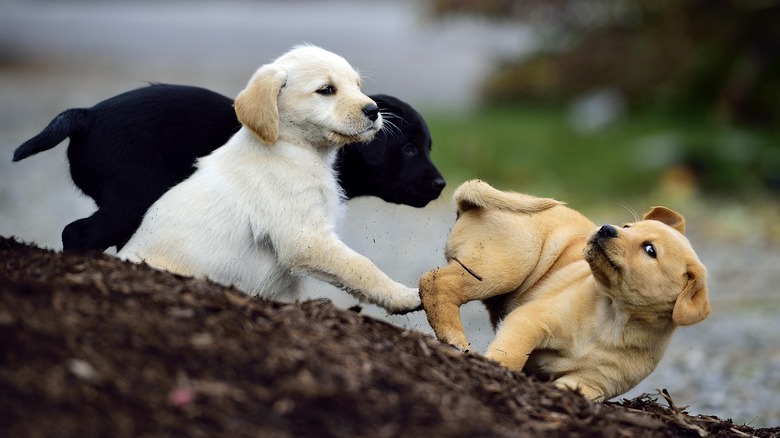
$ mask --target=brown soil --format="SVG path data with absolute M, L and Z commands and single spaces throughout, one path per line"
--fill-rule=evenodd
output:
M 325 301 L 282 303 L 253 298 L 209 282 L 176 276 L 123 262 L 102 254 L 61 254 L 0 237 L 0 436 L 341 436 L 705 436 L 775 436 L 780 428 L 756 429 L 705 416 L 690 416 L 680 409 L 663 406 L 647 396 L 618 403 L 597 404 L 502 368 L 476 355 L 462 355 L 428 336 L 361 315 L 358 308 L 342 310 Z

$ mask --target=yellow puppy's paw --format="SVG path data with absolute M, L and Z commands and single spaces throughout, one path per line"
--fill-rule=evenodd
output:
M 439 339 L 442 343 L 448 344 L 463 353 L 469 352 L 469 347 L 470 345 L 466 338 L 464 333 L 452 330 L 449 330 L 440 334 Z
M 564 376 L 554 381 L 554 385 L 558 388 L 578 392 L 585 397 L 595 402 L 600 402 L 604 401 L 604 392 L 589 385 L 585 384 L 582 380 L 569 376 Z
M 470 346 L 468 343 L 466 346 L 462 346 L 454 345 L 451 344 L 451 348 L 452 347 L 465 354 L 470 353 Z
M 470 349 L 463 349 L 455 345 L 451 344 L 448 344 L 444 343 L 451 349 L 451 353 L 455 355 L 458 354 L 466 354 L 470 353 Z

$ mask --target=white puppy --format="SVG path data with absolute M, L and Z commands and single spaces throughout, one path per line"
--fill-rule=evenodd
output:
M 198 160 L 196 173 L 171 189 L 150 208 L 137 232 L 118 254 L 120 258 L 140 262 L 178 274 L 207 277 L 222 284 L 233 285 L 247 293 L 269 297 L 280 292 L 295 293 L 301 275 L 310 275 L 340 287 L 361 299 L 381 306 L 390 312 L 410 311 L 421 305 L 418 291 L 393 281 L 368 259 L 347 247 L 336 235 L 334 228 L 342 206 L 342 197 L 332 166 L 336 151 L 346 143 L 369 141 L 382 126 L 382 119 L 376 104 L 360 90 L 360 76 L 342 57 L 314 46 L 298 46 L 269 64 L 260 67 L 235 100 L 235 111 L 243 126 L 226 144 L 209 155 Z

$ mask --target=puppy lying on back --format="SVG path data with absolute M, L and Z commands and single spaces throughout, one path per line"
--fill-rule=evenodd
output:
M 420 305 L 418 291 L 393 281 L 365 257 L 356 253 L 339 240 L 334 230 L 342 205 L 342 197 L 332 166 L 337 150 L 348 143 L 370 141 L 382 126 L 382 117 L 376 104 L 360 90 L 361 81 L 356 71 L 340 56 L 313 46 L 299 46 L 257 71 L 235 100 L 236 115 L 243 126 L 225 145 L 199 160 L 194 174 L 167 192 L 150 207 L 137 231 L 118 255 L 122 258 L 185 275 L 204 276 L 221 283 L 235 286 L 247 293 L 268 296 L 281 292 L 295 292 L 300 276 L 310 275 L 338 286 L 364 300 L 381 306 L 391 312 L 412 310 Z
M 40 133 L 17 148 L 13 159 L 17 161 L 54 147 L 70 136 L 67 153 L 72 178 L 77 187 L 94 200 L 99 209 L 90 216 L 73 221 L 62 230 L 63 250 L 122 248 L 136 230 L 149 207 L 169 189 L 192 174 L 196 160 L 224 144 L 241 126 L 233 107 L 233 99 L 205 89 L 191 86 L 166 84 L 155 84 L 113 96 L 89 108 L 68 109 L 57 116 Z M 407 103 L 388 95 L 371 95 L 389 124 L 368 143 L 351 143 L 340 149 L 334 166 L 347 199 L 362 196 L 376 196 L 388 202 L 420 207 L 437 198 L 446 182 L 430 158 L 431 136 L 424 118 Z
M 420 283 L 420 294 L 429 322 L 440 340 L 467 351 L 469 345 L 460 320 L 459 306 L 473 300 L 482 300 L 487 306 L 494 326 L 503 321 L 486 353 L 487 357 L 511 369 L 554 380 L 556 386 L 579 390 L 592 400 L 603 401 L 624 393 L 634 387 L 652 371 L 660 360 L 676 327 L 693 324 L 705 319 L 710 311 L 705 269 L 684 236 L 684 218 L 665 207 L 655 207 L 640 221 L 620 227 L 609 225 L 598 227 L 582 215 L 555 200 L 496 190 L 482 181 L 474 180 L 462 184 L 454 194 L 459 215 L 446 246 L 447 266 L 424 274 Z

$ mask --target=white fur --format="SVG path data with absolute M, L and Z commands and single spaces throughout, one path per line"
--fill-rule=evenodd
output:
M 171 189 L 150 208 L 137 232 L 120 252 L 118 257 L 184 275 L 204 276 L 226 285 L 233 285 L 247 293 L 269 297 L 281 292 L 295 293 L 300 275 L 310 275 L 336 285 L 366 301 L 379 305 L 391 312 L 408 311 L 421 305 L 417 290 L 394 282 L 365 257 L 348 248 L 336 235 L 334 228 L 341 211 L 342 197 L 332 166 L 337 149 L 350 141 L 369 141 L 382 125 L 381 115 L 373 122 L 362 111 L 373 102 L 361 92 L 359 76 L 342 57 L 313 46 L 298 46 L 272 63 L 260 68 L 236 99 L 236 112 L 244 126 L 222 147 L 197 162 L 197 170 L 191 177 Z M 332 94 L 317 93 L 327 85 L 337 90 Z

